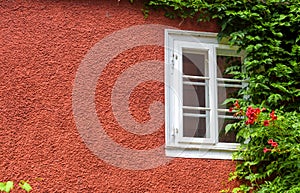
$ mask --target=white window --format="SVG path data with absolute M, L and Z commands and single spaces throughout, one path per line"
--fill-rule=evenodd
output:
M 242 58 L 237 53 L 237 48 L 222 44 L 218 42 L 215 33 L 185 31 L 177 30 L 165 30 L 165 105 L 166 146 L 166 152 L 167 156 L 178 157 L 201 158 L 224 159 L 231 159 L 232 152 L 236 150 L 239 144 L 235 140 L 235 136 L 234 132 L 225 134 L 224 128 L 226 124 L 237 120 L 226 106 L 222 106 L 223 101 L 229 97 L 233 97 L 243 85 L 243 81 L 234 79 L 231 76 L 223 74 L 226 68 L 236 62 L 241 63 Z

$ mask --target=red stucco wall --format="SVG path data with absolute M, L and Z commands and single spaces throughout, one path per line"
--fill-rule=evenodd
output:
M 169 20 L 159 13 L 152 13 L 149 18 L 145 20 L 140 10 L 143 6 L 139 4 L 130 5 L 126 0 L 120 2 L 109 0 L 69 1 L 18 1 L 6 0 L 0 2 L 0 177 L 0 181 L 12 180 L 16 182 L 23 179 L 29 181 L 33 188 L 33 192 L 175 192 L 193 192 L 214 193 L 228 186 L 228 173 L 234 169 L 234 163 L 230 161 L 176 158 L 164 165 L 146 170 L 132 170 L 113 166 L 93 154 L 87 147 L 77 130 L 72 109 L 72 94 L 75 77 L 80 64 L 86 54 L 97 42 L 116 31 L 136 25 L 147 24 L 160 24 L 188 30 L 217 31 L 215 23 L 197 24 L 187 20 L 179 27 L 180 20 Z M 129 67 L 146 59 L 164 61 L 163 48 L 158 46 L 140 46 L 121 53 L 109 63 L 110 67 L 106 69 L 107 77 L 100 78 L 97 87 L 95 100 L 97 113 L 108 135 L 122 146 L 134 149 L 147 150 L 164 144 L 164 127 L 159 128 L 155 133 L 147 135 L 138 135 L 128 132 L 120 127 L 111 111 L 110 97 L 111 91 L 118 76 Z M 149 104 L 156 100 L 163 102 L 164 98 L 163 83 L 152 81 L 138 85 L 131 93 L 129 110 L 137 122 L 146 122 L 149 118 Z M 13 191 L 20 192 L 20 188 Z

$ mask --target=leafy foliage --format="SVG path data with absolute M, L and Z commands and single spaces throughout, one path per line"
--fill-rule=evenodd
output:
M 238 68 L 233 68 L 228 72 L 235 75 L 236 79 L 249 79 L 249 84 L 247 88 L 240 92 L 240 96 L 249 96 L 249 103 L 259 104 L 263 103 L 272 109 L 283 107 L 287 111 L 299 110 L 300 100 L 300 33 L 300 4 L 299 0 L 225 0 L 189 0 L 185 1 L 177 0 L 150 0 L 144 1 L 146 6 L 156 9 L 161 9 L 165 10 L 166 16 L 172 18 L 179 17 L 184 19 L 189 18 L 194 18 L 200 21 L 207 21 L 211 19 L 217 19 L 220 26 L 219 39 L 228 38 L 230 44 L 238 46 L 247 53 L 242 67 L 244 72 L 241 74 Z
M 255 190 L 255 192 L 262 193 L 270 193 L 268 192 L 280 193 L 284 192 L 289 193 L 294 193 L 299 192 L 300 182 L 300 114 L 296 112 L 267 111 L 265 108 L 255 108 L 251 107 L 245 108 L 234 108 L 238 111 L 235 115 L 244 117 L 243 121 L 226 126 L 227 131 L 234 129 L 240 129 L 236 137 L 242 141 L 239 151 L 234 154 L 235 159 L 243 158 L 243 161 L 237 163 L 236 171 L 231 173 L 230 179 L 233 180 L 237 178 L 248 182 L 232 190 L 234 192 L 247 192 Z
M 300 1 L 273 0 L 261 1 L 235 1 L 229 0 L 215 3 L 208 6 L 208 9 L 216 13 L 212 17 L 219 19 L 221 28 L 219 35 L 220 38 L 224 37 L 228 37 L 231 45 L 237 45 L 241 49 L 246 51 L 247 55 L 243 64 L 244 72 L 238 77 L 249 79 L 249 87 L 241 94 L 250 96 L 251 103 L 258 104 L 264 103 L 271 108 L 285 108 L 285 111 L 299 110 L 300 100 L 300 83 L 299 79 L 300 75 L 300 33 L 299 35 L 300 27 Z
M 32 186 L 31 188 L 30 184 L 23 180 L 22 179 L 19 183 L 19 186 L 24 190 L 27 192 L 30 192 L 32 190 Z
M 6 182 L 0 182 L 0 191 L 9 192 L 12 190 L 14 185 L 12 181 L 8 181 Z
M 0 191 L 3 192 L 9 193 L 14 187 L 14 182 L 12 181 L 9 181 L 5 182 L 0 182 Z M 32 188 L 29 183 L 23 180 L 22 179 L 19 183 L 19 187 L 27 192 L 29 192 L 33 189 Z
M 174 0 L 168 1 L 162 0 L 148 1 L 148 5 L 152 7 L 159 8 L 163 8 L 165 11 L 167 17 L 174 18 L 179 17 L 184 19 L 197 17 L 198 21 L 202 21 L 205 17 L 208 21 L 210 19 L 209 18 L 205 10 L 207 4 L 206 1 L 202 0 L 192 0 L 186 1 Z

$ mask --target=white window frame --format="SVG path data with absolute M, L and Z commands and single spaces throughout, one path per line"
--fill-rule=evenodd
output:
M 217 64 L 216 59 L 217 53 L 217 49 L 233 50 L 237 50 L 237 47 L 231 47 L 223 43 L 217 42 L 217 33 L 188 31 L 168 29 L 165 30 L 165 134 L 166 146 L 165 144 L 166 155 L 172 157 L 198 158 L 219 159 L 232 159 L 232 153 L 237 150 L 239 143 L 224 143 L 218 142 L 218 120 L 217 93 L 218 85 L 217 70 Z M 204 110 L 209 111 L 209 137 L 205 138 L 189 138 L 183 137 L 182 118 L 183 114 L 182 109 L 184 108 L 180 102 L 182 101 L 182 76 L 182 49 L 188 49 L 207 50 L 208 56 L 208 77 L 204 77 L 203 79 L 208 79 L 209 83 L 209 88 L 207 94 L 209 95 L 208 108 L 201 109 Z M 241 55 L 236 55 L 233 56 L 244 57 Z M 226 111 L 226 109 L 221 109 L 221 111 Z

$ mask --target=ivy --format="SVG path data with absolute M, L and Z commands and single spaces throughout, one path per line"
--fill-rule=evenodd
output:
M 235 78 L 249 79 L 250 85 L 240 94 L 250 96 L 248 103 L 259 104 L 263 103 L 269 107 L 274 109 L 279 108 L 284 108 L 288 111 L 299 111 L 300 99 L 300 83 L 299 79 L 300 75 L 300 13 L 300 0 L 208 0 L 149 0 L 144 2 L 147 8 L 147 15 L 149 12 L 149 8 L 156 9 L 161 9 L 165 11 L 165 15 L 170 18 L 195 19 L 198 21 L 208 21 L 215 18 L 220 26 L 219 39 L 226 38 L 231 45 L 239 46 L 241 50 L 245 50 L 247 54 L 243 63 L 243 67 L 246 71 L 241 74 L 240 72 L 233 70 L 228 73 L 236 74 Z
M 266 1 L 216 1 L 207 7 L 211 12 L 213 18 L 218 18 L 221 26 L 221 30 L 219 34 L 219 38 L 228 37 L 231 45 L 237 45 L 248 53 L 243 64 L 246 70 L 241 76 L 249 78 L 250 84 L 243 94 L 249 95 L 252 103 L 257 104 L 264 103 L 271 108 L 284 108 L 289 111 L 298 110 L 300 103 L 299 93 L 300 85 L 299 78 L 300 74 L 299 65 L 300 61 L 299 42 L 300 18 L 298 14 L 300 10 L 299 1 L 270 0 Z
M 233 189 L 232 192 L 250 192 L 267 193 L 272 192 L 279 193 L 283 192 L 292 193 L 299 191 L 300 179 L 300 114 L 296 112 L 271 111 L 261 107 L 248 107 L 242 106 L 246 103 L 241 103 L 235 102 L 232 108 L 237 112 L 236 115 L 244 119 L 237 123 L 227 125 L 226 130 L 227 132 L 238 128 L 237 138 L 241 143 L 240 151 L 236 152 L 234 155 L 235 159 L 241 158 L 245 161 L 237 163 L 236 171 L 231 173 L 230 180 L 240 179 L 248 182 Z M 229 103 L 231 100 L 227 100 Z

